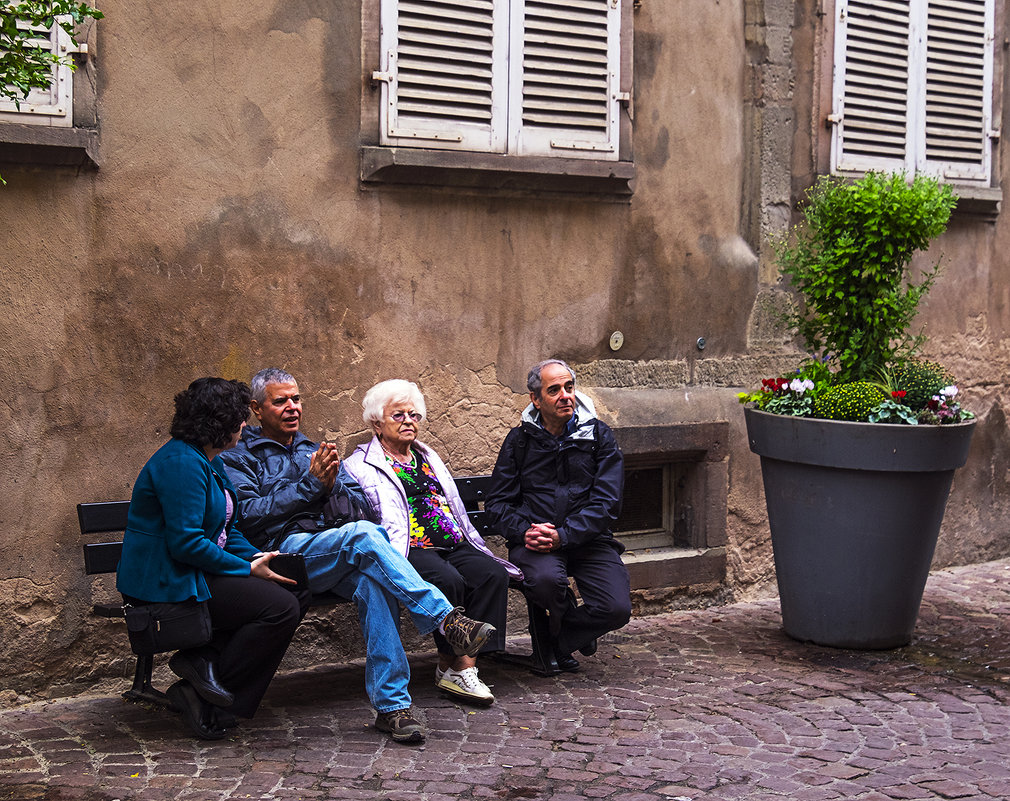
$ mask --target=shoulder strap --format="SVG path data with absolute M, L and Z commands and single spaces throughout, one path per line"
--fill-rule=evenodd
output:
M 517 474 L 522 472 L 525 464 L 528 446 L 528 436 L 521 425 L 518 434 L 516 438 L 514 450 L 514 460 L 517 471 Z

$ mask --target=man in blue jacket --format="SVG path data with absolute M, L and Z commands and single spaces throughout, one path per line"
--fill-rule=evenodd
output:
M 228 475 L 238 494 L 238 525 L 250 542 L 260 549 L 304 554 L 311 592 L 330 592 L 355 601 L 366 644 L 366 689 L 377 714 L 375 726 L 398 742 L 417 743 L 425 740 L 426 730 L 413 714 L 408 688 L 409 666 L 398 632 L 399 601 L 405 606 L 420 634 L 428 634 L 438 628 L 458 653 L 474 657 L 495 627 L 465 617 L 439 590 L 422 579 L 404 556 L 391 546 L 382 528 L 364 519 L 338 526 L 326 522 L 324 508 L 333 493 L 341 494 L 363 508 L 368 508 L 359 486 L 344 472 L 334 445 L 325 442 L 317 446 L 299 431 L 302 406 L 297 382 L 288 372 L 269 367 L 253 376 L 251 409 L 261 426 L 247 426 L 237 446 L 222 456 Z
M 561 670 L 576 670 L 580 663 L 571 655 L 577 650 L 588 656 L 596 651 L 598 636 L 626 625 L 631 615 L 629 575 L 619 555 L 625 549 L 610 533 L 620 511 L 623 488 L 623 457 L 609 427 L 597 418 L 591 399 L 575 391 L 575 374 L 563 360 L 549 359 L 534 366 L 527 377 L 531 403 L 522 414 L 522 423 L 508 433 L 499 453 L 485 507 L 495 530 L 509 542 L 509 560 L 523 571 L 525 589 L 534 602 L 548 611 L 556 659 Z M 569 588 L 568 577 L 573 575 L 584 604 L 578 605 Z

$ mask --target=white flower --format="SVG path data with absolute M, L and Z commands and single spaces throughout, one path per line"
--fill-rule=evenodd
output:
M 801 396 L 806 390 L 815 388 L 812 380 L 806 379 L 795 378 L 790 382 L 789 389 Z
M 939 394 L 949 399 L 954 397 L 958 393 L 958 389 L 956 385 L 951 385 L 942 389 Z

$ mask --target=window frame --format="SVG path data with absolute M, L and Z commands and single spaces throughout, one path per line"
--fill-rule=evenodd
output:
M 538 0 L 511 0 L 510 8 L 511 18 L 509 28 L 510 44 L 508 61 L 509 83 L 508 152 L 523 155 L 618 160 L 620 139 L 619 116 L 623 95 L 621 89 L 621 0 L 608 0 L 604 72 L 606 84 L 603 94 L 605 98 L 605 135 L 587 131 L 571 134 L 557 128 L 523 125 L 522 118 L 527 111 L 525 90 L 527 74 L 535 77 L 535 70 L 525 70 L 524 54 L 530 40 L 540 39 L 553 34 L 547 29 L 528 31 L 524 13 L 526 3 L 536 3 Z M 582 59 L 587 57 L 586 45 L 593 35 L 584 33 L 580 47 Z M 587 86 L 580 86 L 576 91 L 585 92 Z M 601 32 L 598 26 L 594 33 Z
M 97 168 L 100 164 L 95 59 L 94 61 L 96 20 L 88 18 L 75 28 L 76 47 L 60 26 L 56 25 L 59 46 L 75 59 L 76 70 L 60 66 L 57 77 L 62 73 L 66 81 L 66 110 L 56 115 L 42 111 L 0 112 L 0 164 Z M 56 117 L 63 117 L 58 123 Z
M 30 124 L 63 127 L 73 127 L 73 71 L 68 63 L 56 63 L 50 67 L 51 77 L 49 86 L 45 89 L 33 89 L 17 103 L 6 98 L 0 98 L 0 123 Z M 48 41 L 48 52 L 67 55 L 79 52 L 79 47 L 75 46 L 70 36 L 60 23 L 68 21 L 69 17 L 59 17 L 48 31 L 39 27 L 33 41 L 37 43 Z M 29 26 L 19 23 L 18 27 L 24 29 Z
M 656 464 L 630 464 L 625 466 L 625 488 L 621 514 L 613 528 L 613 535 L 631 551 L 675 546 L 675 504 L 676 490 L 675 463 L 667 462 Z M 633 501 L 651 505 L 650 511 L 659 516 L 658 524 L 634 527 L 628 523 L 629 507 Z M 636 479 L 641 480 L 640 475 L 647 472 L 658 473 L 659 492 L 654 495 L 640 491 Z
M 845 37 L 839 29 L 839 17 L 848 0 L 822 0 L 823 19 L 825 23 L 818 32 L 823 55 L 817 98 L 814 130 L 822 132 L 814 139 L 817 169 L 820 174 L 856 177 L 871 169 L 884 170 L 904 169 L 910 173 L 917 171 L 935 175 L 939 172 L 937 163 L 916 160 L 914 154 L 900 164 L 886 161 L 839 164 L 838 137 L 844 130 L 843 106 L 838 103 L 842 79 L 838 65 L 843 55 L 839 52 Z M 991 221 L 999 214 L 1002 197 L 998 140 L 1000 136 L 999 126 L 1002 116 L 1003 49 L 995 46 L 994 32 L 1002 29 L 1005 12 L 1005 0 L 991 0 L 991 10 L 988 20 L 990 47 L 986 67 L 984 103 L 988 106 L 985 149 L 988 162 L 988 176 L 969 179 L 952 175 L 937 175 L 940 179 L 951 186 L 959 198 L 956 212 L 980 216 Z M 917 147 L 923 147 L 925 126 L 917 134 Z M 918 100 L 920 114 L 925 90 L 923 85 Z
M 635 532 L 615 532 L 615 537 L 629 548 L 621 556 L 629 572 L 633 589 L 679 586 L 719 585 L 726 580 L 727 507 L 729 458 L 726 445 L 730 438 L 728 422 L 712 422 L 633 426 L 614 426 L 614 434 L 624 456 L 626 480 L 636 469 L 662 468 L 664 474 L 663 531 Z M 625 492 L 630 491 L 626 481 Z
M 438 186 L 455 190 L 527 195 L 530 191 L 548 195 L 580 193 L 604 199 L 624 201 L 632 194 L 635 175 L 631 140 L 633 110 L 632 85 L 633 31 L 632 0 L 611 0 L 619 10 L 616 20 L 619 55 L 614 76 L 617 86 L 611 105 L 616 142 L 611 155 L 602 159 L 600 153 L 559 148 L 557 155 L 547 155 L 521 147 L 503 151 L 463 149 L 443 142 L 433 145 L 419 137 L 384 138 L 380 111 L 389 98 L 385 90 L 389 53 L 381 37 L 383 21 L 393 4 L 387 0 L 362 0 L 362 68 L 360 178 L 364 189 L 386 184 Z

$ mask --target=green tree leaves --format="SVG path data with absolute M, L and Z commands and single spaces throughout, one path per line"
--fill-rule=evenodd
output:
M 921 345 L 922 337 L 908 334 L 919 303 L 936 279 L 938 263 L 913 282 L 909 268 L 913 255 L 945 230 L 956 201 L 949 186 L 939 184 L 936 180 L 919 174 L 910 183 L 904 174 L 870 173 L 854 183 L 823 177 L 808 192 L 801 225 L 796 228 L 794 240 L 778 242 L 775 248 L 780 268 L 803 298 L 804 308 L 789 320 L 812 353 L 832 353 L 839 366 L 838 383 L 870 378 L 896 361 L 911 355 Z
M 56 24 L 60 25 L 76 44 L 75 27 L 87 18 L 99 19 L 104 16 L 101 12 L 85 4 L 71 0 L 22 0 L 18 2 L 0 1 L 0 97 L 12 100 L 19 106 L 33 88 L 46 88 L 52 79 L 53 64 L 67 64 L 73 67 L 69 57 L 40 48 L 37 40 Z

